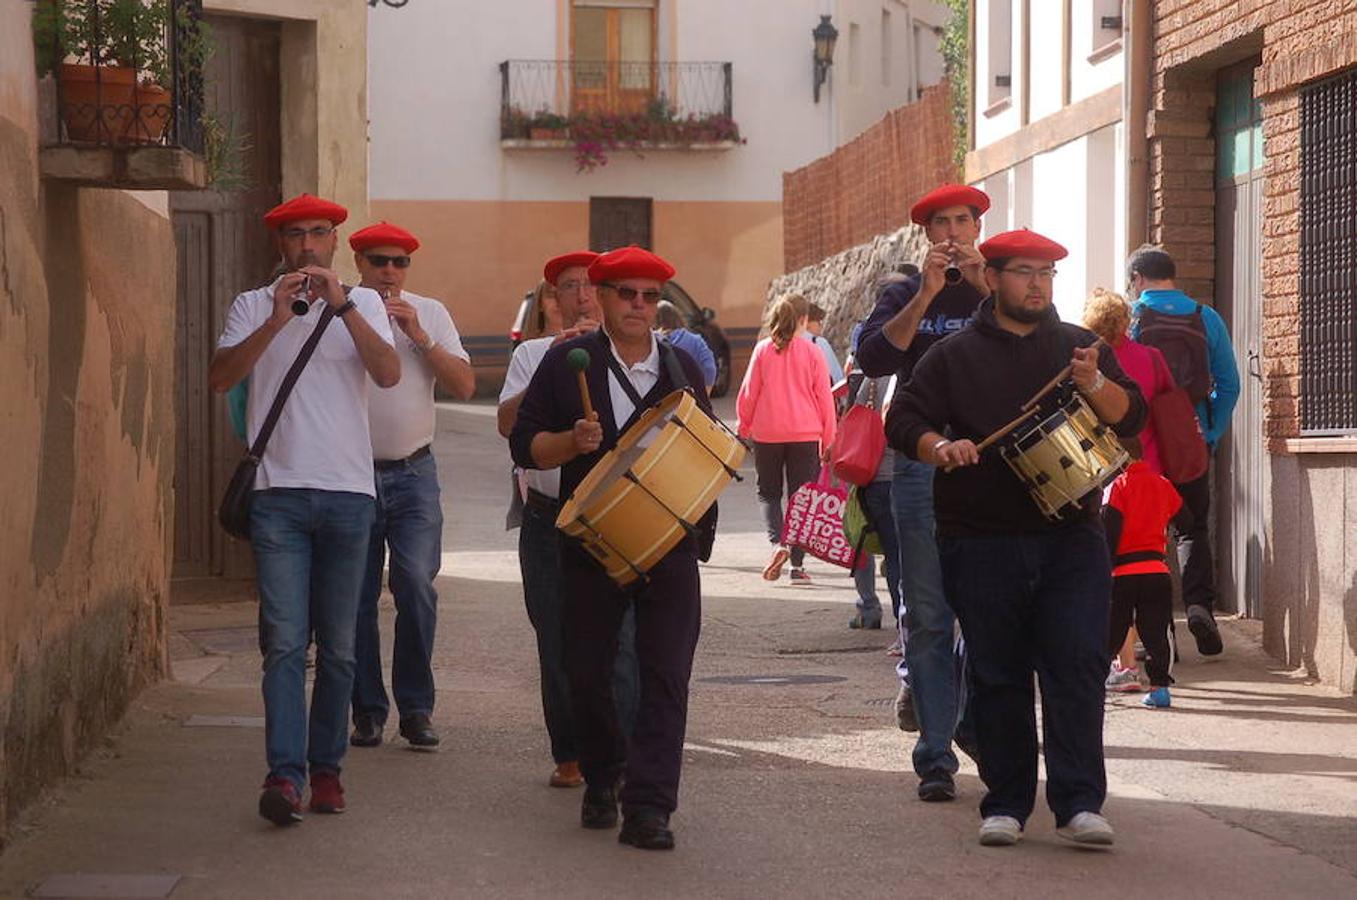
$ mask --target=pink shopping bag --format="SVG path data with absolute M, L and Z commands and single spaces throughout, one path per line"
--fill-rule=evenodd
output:
M 817 482 L 803 484 L 789 500 L 784 521 L 782 543 L 787 546 L 797 546 L 819 559 L 850 569 L 855 568 L 857 553 L 845 536 L 843 525 L 843 514 L 847 498 L 847 490 L 831 483 L 829 467 L 822 467 Z

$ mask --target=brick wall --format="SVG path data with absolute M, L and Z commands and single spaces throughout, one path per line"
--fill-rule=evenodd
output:
M 950 93 L 945 83 L 926 89 L 919 101 L 888 113 L 879 123 L 833 153 L 783 176 L 783 207 L 785 271 L 792 272 L 908 224 L 908 209 L 917 198 L 941 182 L 959 180 L 960 174 L 953 160 L 954 137 Z
M 1299 86 L 1357 65 L 1357 9 L 1350 0 L 1159 0 L 1155 5 L 1155 48 L 1152 107 L 1147 127 L 1150 140 L 1151 168 L 1150 239 L 1163 244 L 1177 259 L 1183 288 L 1196 298 L 1211 298 L 1214 285 L 1214 143 L 1210 136 L 1216 70 L 1251 57 L 1262 57 L 1255 75 L 1255 94 L 1262 100 L 1265 147 L 1263 234 L 1263 346 L 1265 428 L 1271 450 L 1282 451 L 1285 439 L 1299 435 L 1300 342 L 1299 337 Z

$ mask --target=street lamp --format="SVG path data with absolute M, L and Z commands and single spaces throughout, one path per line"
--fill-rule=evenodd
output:
M 821 85 L 826 81 L 829 69 L 832 65 L 835 45 L 839 31 L 830 23 L 831 15 L 820 15 L 821 22 L 811 31 L 814 40 L 813 63 L 813 84 L 814 102 L 819 103 Z

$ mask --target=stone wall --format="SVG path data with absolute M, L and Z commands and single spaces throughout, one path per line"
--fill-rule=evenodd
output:
M 175 250 L 165 194 L 71 188 L 39 177 L 37 89 L 29 26 L 31 2 L 0 0 L 0 415 L 5 443 L 0 479 L 0 723 L 0 840 L 18 808 L 65 771 L 120 717 L 133 695 L 166 672 L 166 613 L 174 451 Z
M 828 314 L 824 333 L 842 360 L 847 355 L 849 338 L 854 324 L 868 315 L 873 307 L 880 282 L 900 263 L 920 264 L 926 254 L 928 246 L 922 227 L 911 225 L 881 236 L 771 281 L 765 301 L 765 311 L 777 297 L 791 293 L 798 293 L 825 308 Z

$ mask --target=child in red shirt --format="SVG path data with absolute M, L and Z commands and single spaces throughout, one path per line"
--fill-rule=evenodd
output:
M 1141 703 L 1148 708 L 1167 708 L 1171 703 L 1168 686 L 1174 681 L 1171 675 L 1172 581 L 1166 562 L 1167 526 L 1183 505 L 1175 486 L 1143 461 L 1139 441 L 1133 438 L 1121 439 L 1134 461 L 1114 482 L 1102 514 L 1113 565 L 1113 585 L 1109 639 L 1110 655 L 1116 657 L 1133 622 L 1148 653 L 1144 664 L 1152 687 Z

